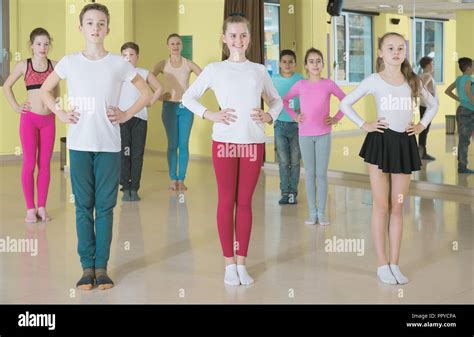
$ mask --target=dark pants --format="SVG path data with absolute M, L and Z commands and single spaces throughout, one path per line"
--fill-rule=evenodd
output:
M 456 118 L 458 126 L 458 135 L 459 139 L 458 144 L 458 168 L 462 169 L 467 168 L 468 160 L 467 162 L 468 154 L 468 148 L 470 144 L 470 140 L 472 133 L 474 129 L 474 111 L 466 108 L 462 106 L 458 106 L 456 113 Z
M 138 191 L 140 186 L 140 182 L 142 170 L 147 130 L 147 121 L 133 116 L 129 121 L 120 125 L 121 133 L 121 144 L 122 148 L 121 155 L 121 176 L 120 183 L 123 187 L 124 190 L 133 190 Z
M 431 125 L 431 123 L 429 123 L 425 130 L 422 131 L 419 135 L 419 140 L 418 143 L 420 144 L 418 145 L 423 147 L 426 154 L 426 145 L 428 133 Z M 420 119 L 423 118 L 424 115 L 426 110 L 426 107 L 422 106 L 419 107 L 420 111 Z

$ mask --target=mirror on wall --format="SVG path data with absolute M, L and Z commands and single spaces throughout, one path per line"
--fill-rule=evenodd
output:
M 422 75 L 423 71 L 420 61 L 423 57 L 429 57 L 433 60 L 430 66 L 434 85 L 430 83 L 430 90 L 435 91 L 439 104 L 439 109 L 427 133 L 417 138 L 420 154 L 423 158 L 421 170 L 413 173 L 413 179 L 433 183 L 474 188 L 474 180 L 472 175 L 458 173 L 458 127 L 456 123 L 456 111 L 459 104 L 446 94 L 445 90 L 461 75 L 457 62 L 460 57 L 474 58 L 474 44 L 466 42 L 473 40 L 469 33 L 474 17 L 474 4 L 462 1 L 409 1 L 385 2 L 378 0 L 344 0 L 341 16 L 330 18 L 326 11 L 327 0 L 322 6 L 319 1 L 280 0 L 278 4 L 273 1 L 267 5 L 279 8 L 280 20 L 269 16 L 265 18 L 265 45 L 269 51 L 266 55 L 270 60 L 266 64 L 274 73 L 274 51 L 269 49 L 279 44 L 280 50 L 291 49 L 297 53 L 297 64 L 296 71 L 305 76 L 303 57 L 305 52 L 310 46 L 321 50 L 325 59 L 323 73 L 328 75 L 346 94 L 355 89 L 362 79 L 374 72 L 379 38 L 388 31 L 400 32 L 405 38 L 407 45 L 407 56 L 416 75 Z M 358 154 L 366 134 L 345 117 L 333 129 L 329 170 L 368 175 L 367 166 Z M 353 107 L 363 118 L 375 120 L 375 106 L 372 96 L 366 96 Z M 278 165 L 278 158 L 274 144 L 267 144 L 266 163 Z M 470 145 L 467 157 L 470 168 L 474 167 L 474 151 Z M 331 101 L 331 116 L 337 112 L 338 101 L 334 96 Z M 417 123 L 421 119 L 418 106 L 414 111 L 413 121 Z M 291 7 L 295 12 L 289 13 Z

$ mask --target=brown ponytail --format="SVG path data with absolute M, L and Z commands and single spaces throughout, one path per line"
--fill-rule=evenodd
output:
M 41 27 L 39 27 L 32 30 L 29 37 L 29 44 L 30 46 L 34 44 L 34 41 L 37 36 L 46 36 L 49 40 L 51 46 L 52 39 L 48 31 L 45 29 Z
M 29 39 L 27 43 L 27 47 L 33 55 L 33 51 L 34 50 L 30 49 L 33 45 L 36 38 L 36 37 L 41 36 L 45 36 L 48 38 L 49 42 L 49 46 L 50 50 L 51 50 L 53 46 L 52 43 L 53 39 L 52 38 L 47 30 L 41 27 L 36 27 L 38 28 L 33 29 L 30 34 Z
M 182 39 L 180 35 L 176 33 L 173 33 L 168 36 L 166 41 L 168 45 L 170 39 L 174 37 L 179 38 L 181 41 L 182 43 Z
M 413 101 L 417 102 L 420 95 L 421 87 L 421 82 L 418 77 L 413 71 L 411 66 L 406 56 L 401 66 L 401 71 L 405 78 L 411 90 L 411 96 Z M 379 40 L 378 49 L 381 50 L 385 38 L 393 35 L 398 36 L 405 40 L 402 34 L 394 32 L 388 32 L 382 36 Z M 379 72 L 384 69 L 384 63 L 382 58 L 378 56 L 376 63 L 376 71 Z
M 421 88 L 421 83 L 419 77 L 414 73 L 410 64 L 406 58 L 402 63 L 401 67 L 401 71 L 407 81 L 409 86 L 410 86 L 412 95 L 411 96 L 415 103 L 416 102 L 420 96 Z

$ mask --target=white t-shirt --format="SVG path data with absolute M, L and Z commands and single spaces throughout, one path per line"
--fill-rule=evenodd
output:
M 130 82 L 138 74 L 133 66 L 120 55 L 108 54 L 100 60 L 89 60 L 82 53 L 78 52 L 63 57 L 57 64 L 54 70 L 60 78 L 67 80 L 69 106 L 75 106 L 80 115 L 78 123 L 69 125 L 67 137 L 67 145 L 69 149 L 81 151 L 102 152 L 121 152 L 120 126 L 114 124 L 107 118 L 107 106 L 118 106 L 123 81 Z
M 123 82 L 122 89 L 120 97 L 119 108 L 123 111 L 127 110 L 137 101 L 140 96 L 139 90 L 130 82 Z M 133 116 L 143 120 L 147 121 L 147 108 L 146 105 L 143 109 Z M 142 68 L 136 67 L 135 69 L 140 76 L 146 81 L 148 76 L 149 72 L 148 70 Z
M 395 86 L 388 83 L 377 73 L 370 75 L 361 82 L 358 87 L 349 93 L 340 103 L 340 110 L 352 121 L 360 127 L 366 122 L 358 115 L 352 107 L 352 105 L 365 95 L 371 94 L 375 97 L 377 112 L 377 118 L 384 117 L 389 129 L 399 132 L 404 132 L 409 123 L 413 121 L 414 109 L 411 97 L 411 89 L 407 82 L 401 85 Z M 426 127 L 434 117 L 438 109 L 438 102 L 426 89 L 422 88 L 421 95 L 427 107 L 423 119 L 419 122 Z
M 261 97 L 265 97 L 270 109 L 268 111 L 276 121 L 283 107 L 282 100 L 274 86 L 265 66 L 248 61 L 242 62 L 233 62 L 227 61 L 209 63 L 202 72 L 184 94 L 181 103 L 194 113 L 202 117 L 207 108 L 200 104 L 198 100 L 209 87 L 213 90 L 221 109 L 231 108 L 235 110 L 232 114 L 237 116 L 236 121 L 227 125 L 223 123 L 214 123 L 212 139 L 216 141 L 240 144 L 265 143 L 264 125 L 255 122 L 250 115 L 254 113 L 253 108 L 261 108 Z

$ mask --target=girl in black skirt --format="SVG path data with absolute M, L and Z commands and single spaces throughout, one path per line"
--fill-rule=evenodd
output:
M 418 77 L 414 74 L 406 56 L 406 42 L 402 35 L 392 32 L 385 34 L 379 41 L 377 72 L 364 79 L 359 86 L 344 98 L 340 105 L 340 109 L 344 114 L 361 128 L 368 132 L 359 155 L 367 161 L 373 199 L 372 216 L 372 232 L 378 258 L 378 266 L 377 275 L 382 282 L 392 284 L 404 284 L 409 281 L 401 272 L 398 265 L 403 225 L 403 204 L 407 196 L 412 172 L 420 170 L 421 164 L 415 135 L 423 131 L 433 118 L 438 108 L 437 100 L 423 87 Z M 375 98 L 377 110 L 377 120 L 369 123 L 364 120 L 353 110 L 352 105 L 367 94 L 372 94 Z M 417 107 L 421 95 L 428 108 L 419 123 L 415 125 L 412 120 L 414 111 Z M 389 216 L 389 257 L 385 251 L 385 237 L 387 230 L 387 216 Z

